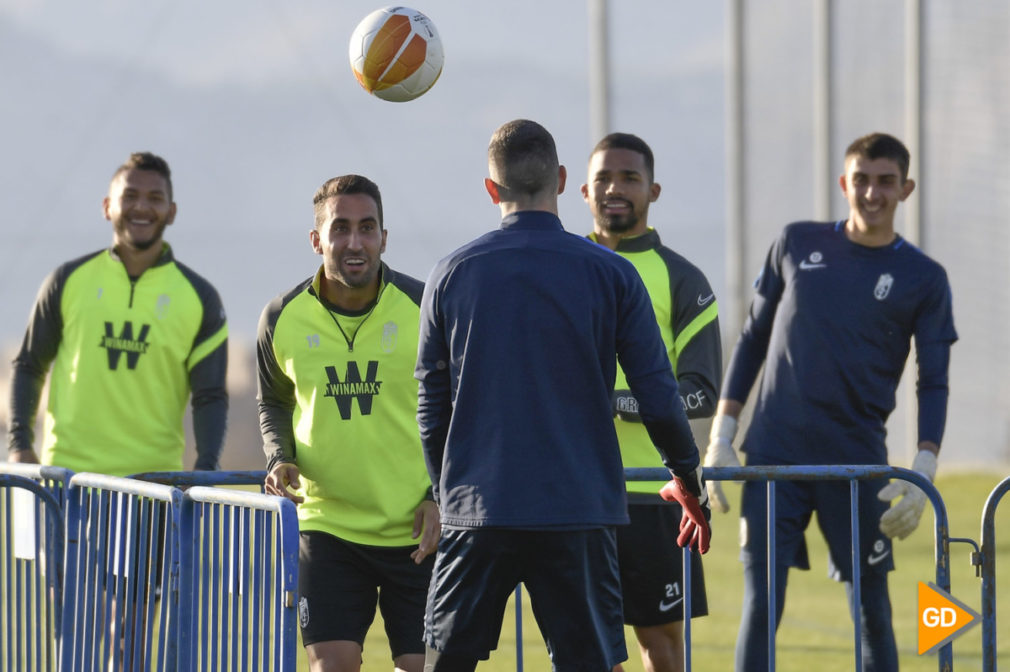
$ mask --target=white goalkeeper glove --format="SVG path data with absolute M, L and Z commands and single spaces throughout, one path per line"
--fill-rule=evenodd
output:
M 881 517 L 879 525 L 880 531 L 891 538 L 904 539 L 917 528 L 926 503 L 926 494 L 911 482 L 899 479 L 891 482 L 878 493 L 878 498 L 883 501 L 892 501 L 900 496 L 900 501 L 890 507 Z M 911 465 L 911 469 L 925 476 L 932 482 L 935 476 L 937 465 L 937 455 L 928 450 L 919 450 Z
M 706 451 L 704 467 L 741 466 L 732 444 L 736 434 L 738 423 L 737 419 L 729 415 L 717 414 L 713 420 L 710 432 L 710 441 Z M 706 485 L 709 496 L 711 508 L 722 513 L 728 512 L 730 507 L 722 488 L 721 481 L 706 479 Z

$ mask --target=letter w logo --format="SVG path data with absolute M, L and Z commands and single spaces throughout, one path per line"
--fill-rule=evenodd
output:
M 357 400 L 359 409 L 362 415 L 370 415 L 373 396 L 379 393 L 381 382 L 376 380 L 378 361 L 368 361 L 367 366 L 365 380 L 361 379 L 357 362 L 349 361 L 347 365 L 345 379 L 341 381 L 334 366 L 325 367 L 328 382 L 324 396 L 334 398 L 342 419 L 347 420 L 351 418 L 352 398 Z
M 105 321 L 105 334 L 99 345 L 107 350 L 108 362 L 110 370 L 116 370 L 121 356 L 125 351 L 128 369 L 133 370 L 137 365 L 140 355 L 145 354 L 149 346 L 146 340 L 149 330 L 149 324 L 142 325 L 139 336 L 134 339 L 132 322 L 126 320 L 119 335 L 115 337 L 113 323 Z

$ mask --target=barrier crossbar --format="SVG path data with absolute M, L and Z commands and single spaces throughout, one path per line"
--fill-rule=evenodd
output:
M 125 478 L 79 472 L 71 478 L 66 505 L 66 563 L 59 666 L 64 670 L 161 670 L 177 670 L 177 620 L 179 616 L 179 576 L 180 546 L 179 523 L 182 494 L 177 488 Z
M 38 479 L 38 468 L 31 470 L 22 470 L 25 475 L 0 472 L 0 576 L 2 580 L 0 591 L 6 596 L 0 609 L 0 661 L 4 670 L 56 670 L 62 579 L 63 538 L 63 513 L 58 498 Z
M 704 477 L 708 480 L 739 481 L 767 481 L 768 522 L 768 624 L 774 624 L 776 620 L 774 556 L 776 551 L 775 526 L 771 523 L 775 518 L 775 482 L 781 480 L 850 480 L 850 509 L 853 568 L 853 613 L 855 670 L 862 670 L 859 608 L 862 602 L 859 590 L 861 574 L 858 515 L 858 495 L 859 481 L 873 479 L 899 479 L 908 481 L 922 489 L 933 506 L 936 577 L 936 585 L 946 591 L 950 590 L 949 534 L 946 507 L 939 493 L 929 479 L 912 470 L 884 465 L 798 465 L 782 466 L 704 467 Z M 669 471 L 663 468 L 626 468 L 625 475 L 627 480 L 648 481 L 669 480 Z M 952 644 L 948 642 L 938 650 L 937 661 L 939 670 L 950 670 L 953 666 Z M 685 610 L 685 669 L 690 672 L 691 666 L 690 612 Z M 768 627 L 768 670 L 775 671 L 775 627 Z M 691 597 L 689 575 L 683 579 L 685 605 L 690 605 Z M 690 567 L 685 549 L 684 568 Z
M 165 484 L 177 487 L 206 486 L 259 486 L 261 493 L 266 475 L 266 470 L 237 470 L 235 471 L 181 471 L 147 472 L 135 474 L 130 477 L 140 480 Z
M 257 493 L 202 486 L 195 486 L 186 491 L 183 502 L 182 537 L 192 540 L 192 546 L 184 553 L 181 590 L 184 602 L 180 627 L 180 669 L 294 671 L 297 658 L 296 608 L 298 556 L 298 522 L 294 504 L 284 498 Z

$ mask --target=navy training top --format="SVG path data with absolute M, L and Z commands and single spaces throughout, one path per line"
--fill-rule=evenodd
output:
M 419 381 L 418 421 L 427 464 L 445 527 L 586 528 L 627 523 L 624 476 L 610 402 L 618 359 L 639 402 L 641 415 L 667 467 L 686 477 L 699 465 L 698 452 L 677 393 L 677 386 L 645 287 L 633 265 L 616 254 L 577 235 L 565 232 L 555 214 L 528 210 L 505 217 L 501 228 L 472 241 L 436 264 L 429 277 L 422 297 L 419 354 L 415 375 Z
M 745 401 L 762 365 L 766 364 L 753 417 L 741 449 L 786 464 L 887 464 L 885 422 L 895 406 L 895 394 L 914 336 L 918 363 L 919 440 L 940 443 L 944 429 L 948 388 L 947 377 L 950 345 L 958 338 L 953 323 L 951 289 L 944 268 L 900 236 L 888 246 L 868 247 L 849 241 L 843 223 L 798 222 L 787 226 L 769 251 L 745 325 L 726 372 L 723 398 Z

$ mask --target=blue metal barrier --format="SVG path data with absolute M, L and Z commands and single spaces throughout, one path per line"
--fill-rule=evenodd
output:
M 181 593 L 183 597 L 182 620 L 180 624 L 180 670 L 256 670 L 295 671 L 297 655 L 296 613 L 298 556 L 298 522 L 294 503 L 281 497 L 219 488 L 195 486 L 186 491 L 183 502 L 182 537 L 193 542 L 183 557 Z
M 150 472 L 135 474 L 130 477 L 140 480 L 165 484 L 177 487 L 204 486 L 239 486 L 256 485 L 262 490 L 266 474 L 265 470 L 251 470 L 247 471 L 184 471 Z
M 179 608 L 180 543 L 179 526 L 182 492 L 169 486 L 104 475 L 81 473 L 71 478 L 66 507 L 66 560 L 60 655 L 61 670 L 176 670 Z
M 998 484 L 992 491 L 988 497 L 983 510 L 981 528 L 981 563 L 982 595 L 981 604 L 982 626 L 982 669 L 986 672 L 997 672 L 996 604 L 996 537 L 995 516 L 997 507 L 1005 494 L 1010 491 L 1010 476 Z
M 56 670 L 62 579 L 63 537 L 63 514 L 58 498 L 33 477 L 0 472 L 0 575 L 3 579 L 0 590 L 5 596 L 0 614 L 0 664 L 4 670 Z
M 768 521 L 768 576 L 769 670 L 775 670 L 775 587 L 774 582 L 775 526 L 771 523 L 775 518 L 775 480 L 850 480 L 850 488 L 853 572 L 853 616 L 855 649 L 855 670 L 862 670 L 859 608 L 861 603 L 861 596 L 859 592 L 861 565 L 859 559 L 858 492 L 858 480 L 894 478 L 908 481 L 922 489 L 932 504 L 935 516 L 935 545 L 936 585 L 946 591 L 950 590 L 949 534 L 946 508 L 935 486 L 924 476 L 912 470 L 884 465 L 816 465 L 812 466 L 760 466 L 704 468 L 704 476 L 707 480 L 734 481 L 767 481 Z M 663 468 L 626 468 L 626 480 L 649 481 L 669 480 L 669 471 Z M 953 665 L 952 643 L 948 643 L 938 650 L 938 670 L 951 670 Z M 685 670 L 691 671 L 691 648 L 689 612 L 685 612 Z M 689 577 L 684 577 L 684 604 L 689 604 L 691 600 Z M 684 568 L 690 567 L 685 550 Z

